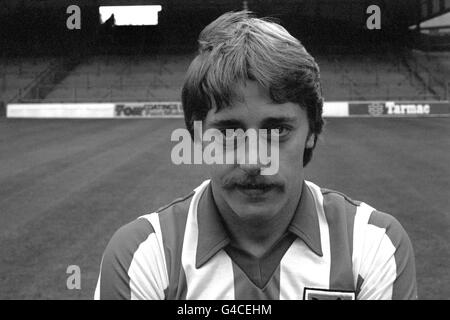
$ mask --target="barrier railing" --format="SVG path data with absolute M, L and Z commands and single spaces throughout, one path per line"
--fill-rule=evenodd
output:
M 156 95 L 151 91 L 155 91 L 154 88 L 147 86 L 125 86 L 115 85 L 117 86 L 101 87 L 58 87 L 54 92 L 49 94 L 45 99 L 40 99 L 40 91 L 47 91 L 49 87 L 43 86 L 36 88 L 33 96 L 21 99 L 22 102 L 87 102 L 111 102 L 131 100 L 132 101 L 143 101 L 154 100 L 158 98 L 167 99 L 175 99 L 179 97 L 169 95 Z
M 140 85 L 127 86 L 118 84 L 113 86 L 95 87 L 75 87 L 63 87 L 59 86 L 44 98 L 42 98 L 44 92 L 48 92 L 51 87 L 41 86 L 34 88 L 33 92 L 26 97 L 21 99 L 22 102 L 83 102 L 88 101 L 105 102 L 128 101 L 143 101 L 167 99 L 172 100 L 176 100 L 180 98 L 180 87 L 154 86 L 138 86 Z M 324 96 L 326 100 L 342 101 L 363 100 L 444 100 L 442 99 L 436 99 L 436 95 L 427 92 L 423 89 L 414 94 L 406 93 L 397 94 L 397 88 L 394 86 L 381 87 L 376 89 L 349 85 L 346 89 L 340 88 L 338 93 L 327 94 L 327 89 L 324 89 Z M 450 83 L 447 91 L 450 90 Z

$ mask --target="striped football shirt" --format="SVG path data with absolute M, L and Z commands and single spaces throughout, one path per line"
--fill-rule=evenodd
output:
M 417 299 L 417 293 L 413 249 L 407 234 L 397 220 L 389 215 L 378 211 L 363 202 L 354 201 L 340 193 L 320 188 L 311 182 L 305 181 L 298 207 L 284 237 L 263 257 L 255 257 L 232 246 L 213 199 L 209 180 L 206 180 L 187 197 L 177 200 L 156 212 L 142 216 L 118 230 L 111 239 L 103 255 L 94 299 L 206 299 L 211 300 L 228 299 Z

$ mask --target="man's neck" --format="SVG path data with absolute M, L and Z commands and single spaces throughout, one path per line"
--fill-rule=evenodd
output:
M 259 218 L 253 219 L 243 219 L 233 212 L 231 208 L 221 199 L 215 200 L 217 206 L 231 241 L 231 245 L 255 257 L 260 257 L 267 253 L 286 233 L 290 223 L 294 215 L 301 196 L 301 187 L 298 196 L 290 201 L 276 214 L 270 219 L 263 221 Z

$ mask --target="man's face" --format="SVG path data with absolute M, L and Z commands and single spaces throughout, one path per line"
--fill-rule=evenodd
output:
M 269 134 L 271 129 L 279 129 L 279 171 L 273 175 L 260 175 L 261 164 L 220 164 L 208 165 L 209 174 L 212 182 L 212 189 L 215 200 L 221 209 L 236 215 L 243 220 L 269 221 L 285 209 L 296 206 L 299 200 L 302 183 L 304 179 L 303 166 L 303 155 L 305 147 L 311 148 L 314 144 L 314 137 L 309 134 L 309 127 L 306 110 L 291 102 L 280 104 L 273 103 L 267 93 L 253 81 L 248 81 L 240 88 L 243 94 L 242 102 L 237 102 L 229 108 L 224 108 L 218 112 L 214 109 L 209 111 L 203 125 L 204 130 L 214 128 L 223 132 L 227 129 L 257 130 L 262 129 L 267 129 Z M 247 153 L 249 148 L 245 148 Z

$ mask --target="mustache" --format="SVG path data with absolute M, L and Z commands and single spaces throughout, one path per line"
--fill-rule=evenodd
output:
M 284 183 L 280 181 L 273 176 L 265 176 L 259 175 L 255 176 L 251 176 L 247 174 L 242 175 L 233 175 L 225 177 L 222 181 L 222 186 L 226 189 L 233 189 L 237 187 L 246 188 L 262 188 L 260 189 L 269 188 L 275 188 L 284 189 Z

